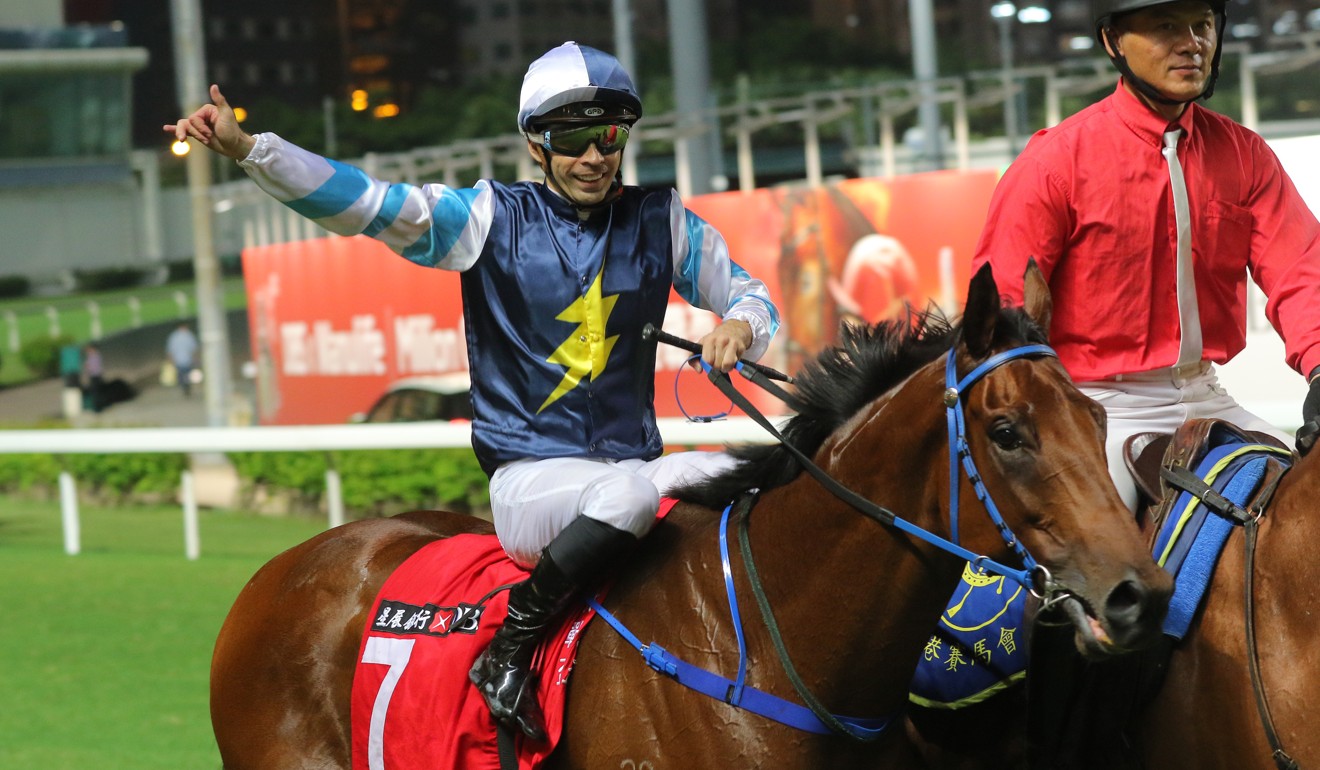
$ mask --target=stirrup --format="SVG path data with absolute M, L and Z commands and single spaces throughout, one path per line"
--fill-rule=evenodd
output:
M 495 720 L 509 729 L 521 732 L 529 738 L 542 743 L 548 739 L 544 714 L 537 697 L 535 673 L 508 662 L 492 662 L 484 651 L 478 658 L 469 673 L 469 678 L 478 690 Z

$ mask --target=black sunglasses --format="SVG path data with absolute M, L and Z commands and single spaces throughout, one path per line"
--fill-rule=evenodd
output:
M 579 126 L 544 130 L 541 135 L 541 146 L 555 153 L 572 157 L 580 157 L 594 143 L 602 155 L 609 155 L 620 150 L 626 145 L 629 134 L 629 126 L 622 124 L 612 123 L 606 124 Z

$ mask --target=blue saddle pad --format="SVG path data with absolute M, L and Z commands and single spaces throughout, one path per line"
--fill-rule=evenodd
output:
M 1164 632 L 1175 639 L 1181 639 L 1186 633 L 1203 599 L 1217 563 L 1234 523 L 1207 508 L 1200 499 L 1184 490 L 1177 498 L 1156 539 L 1153 552 L 1157 562 L 1175 577 L 1175 589 L 1163 627 Z M 1291 453 L 1276 447 L 1245 442 L 1234 436 L 1209 451 L 1193 471 L 1207 484 L 1236 505 L 1243 506 L 1251 499 L 1262 479 L 1270 456 L 1286 464 L 1291 464 Z
M 1026 654 L 1023 643 L 1025 601 L 1028 593 L 1020 584 L 977 568 L 967 563 L 961 581 L 926 645 L 910 686 L 909 700 L 915 704 L 932 708 L 955 709 L 979 702 L 1025 676 Z

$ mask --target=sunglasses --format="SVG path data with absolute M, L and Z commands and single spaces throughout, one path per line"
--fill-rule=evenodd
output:
M 629 134 L 629 127 L 622 124 L 603 124 L 544 130 L 541 135 L 541 143 L 543 147 L 555 153 L 572 157 L 581 157 L 593 143 L 603 155 L 609 155 L 620 150 L 626 145 Z

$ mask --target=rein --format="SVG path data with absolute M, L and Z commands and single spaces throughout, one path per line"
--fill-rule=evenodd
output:
M 728 374 L 703 365 L 711 382 L 782 445 L 824 489 L 865 516 L 919 538 L 978 567 L 1017 581 L 1048 605 L 1058 600 L 1059 588 L 1046 569 L 1035 561 L 1012 533 L 984 485 L 970 452 L 963 409 L 964 393 L 975 383 L 1001 365 L 1020 358 L 1057 355 L 1048 345 L 1024 345 L 989 357 L 961 379 L 957 378 L 955 349 L 951 347 L 947 355 L 944 400 L 950 452 L 950 515 L 953 540 L 945 539 L 909 522 L 841 484 L 785 439 L 775 426 L 734 386 Z M 868 720 L 835 717 L 813 695 L 794 669 L 752 558 L 748 528 L 755 493 L 747 493 L 739 501 L 739 539 L 750 584 L 784 670 L 812 714 L 803 716 L 803 708 L 745 685 L 746 650 L 727 548 L 727 526 L 732 504 L 724 510 L 720 532 L 721 559 L 740 655 L 737 679 L 732 681 L 681 661 L 655 643 L 644 645 L 594 598 L 590 603 L 594 610 L 643 655 L 646 664 L 689 687 L 734 705 L 804 730 L 821 733 L 818 725 L 860 741 L 876 741 L 892 718 Z M 1020 557 L 1026 569 L 1016 570 L 964 548 L 956 541 L 960 462 L 976 494 L 1007 545 Z M 772 383 L 769 378 L 792 382 L 791 378 L 762 366 L 740 361 L 734 366 L 740 374 L 793 407 L 797 400 Z M 695 343 L 667 334 L 648 324 L 642 336 L 700 353 Z M 1037 593 L 1032 575 L 1041 575 L 1041 593 Z
M 736 502 L 726 507 L 721 517 L 719 543 L 726 592 L 739 650 L 738 672 L 734 680 L 707 671 L 684 661 L 654 642 L 643 644 L 618 618 L 603 607 L 597 598 L 590 599 L 587 604 L 632 646 L 639 651 L 649 667 L 687 687 L 710 697 L 803 731 L 821 734 L 836 732 L 863 742 L 877 741 L 896 717 L 870 718 L 839 717 L 832 714 L 811 694 L 794 669 L 758 580 L 753 580 L 754 592 L 787 674 L 808 707 L 804 707 L 746 685 L 747 651 L 741 615 L 733 581 L 727 534 L 732 510 L 736 506 L 740 522 L 739 537 L 749 572 L 755 575 L 745 534 L 750 511 L 755 499 L 755 493 L 746 493 Z
M 1182 467 L 1161 469 L 1161 476 L 1170 484 L 1193 495 L 1212 512 L 1244 527 L 1244 618 L 1248 668 L 1259 718 L 1271 749 L 1271 757 L 1279 770 L 1299 770 L 1300 766 L 1285 750 L 1274 724 L 1260 670 L 1254 618 L 1254 566 L 1259 524 L 1278 484 L 1289 468 L 1270 458 L 1265 483 L 1246 509 L 1228 499 L 1207 484 L 1196 474 Z
M 1270 756 L 1279 770 L 1299 770 L 1298 762 L 1283 750 L 1283 743 L 1274 727 L 1274 718 L 1270 714 L 1270 704 L 1265 695 L 1265 680 L 1261 679 L 1261 656 L 1255 642 L 1255 540 L 1265 511 L 1283 474 L 1275 469 L 1265 489 L 1251 505 L 1251 515 L 1241 524 L 1246 537 L 1242 555 L 1243 563 L 1242 588 L 1246 595 L 1242 608 L 1246 626 L 1246 650 L 1247 668 L 1251 675 L 1251 688 L 1255 693 L 1255 708 L 1261 717 L 1261 725 L 1265 730 L 1265 736 L 1270 742 Z

